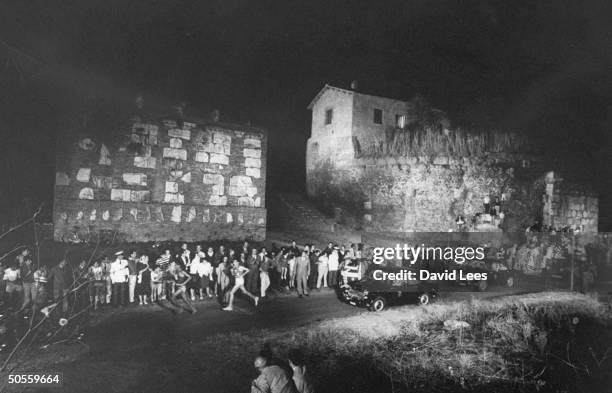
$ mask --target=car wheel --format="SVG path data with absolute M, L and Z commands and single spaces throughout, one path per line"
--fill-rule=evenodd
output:
M 506 285 L 508 288 L 512 288 L 514 285 L 514 277 L 510 276 L 511 277 L 508 277 L 506 281 Z
M 423 294 L 421 294 L 418 298 L 418 304 L 421 305 L 425 305 L 429 304 L 430 300 L 430 298 L 429 294 L 425 293 Z
M 381 297 L 377 297 L 372 303 L 370 307 L 371 311 L 379 312 L 385 309 L 387 304 L 386 300 L 385 299 Z
M 480 280 L 476 286 L 477 290 L 480 292 L 484 292 L 488 288 L 488 284 L 487 280 Z

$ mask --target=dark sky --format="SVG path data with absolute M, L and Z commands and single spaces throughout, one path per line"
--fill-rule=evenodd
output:
M 187 111 L 206 112 L 219 107 L 223 119 L 252 123 L 270 130 L 269 180 L 272 190 L 288 187 L 302 191 L 304 176 L 304 142 L 310 130 L 310 114 L 305 107 L 325 83 L 347 86 L 355 78 L 363 91 L 407 99 L 418 93 L 426 97 L 433 105 L 447 111 L 455 124 L 517 130 L 544 140 L 548 149 L 576 160 L 575 167 L 583 168 L 602 195 L 602 214 L 609 214 L 611 203 L 605 192 L 612 189 L 610 120 L 612 116 L 612 11 L 609 2 L 549 0 L 449 1 L 422 0 L 382 1 L 254 1 L 86 0 L 0 2 L 0 125 L 4 163 L 0 171 L 5 186 L 2 197 L 6 202 L 52 200 L 53 144 L 61 133 L 66 117 L 88 98 L 100 96 L 130 107 L 138 90 L 144 93 L 146 105 L 186 101 Z M 606 217 L 605 224 L 609 229 L 612 219 Z

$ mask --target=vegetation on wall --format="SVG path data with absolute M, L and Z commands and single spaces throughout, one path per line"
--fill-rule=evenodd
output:
M 492 153 L 525 153 L 533 150 L 527 139 L 515 133 L 494 131 L 485 131 L 477 132 L 460 129 L 450 130 L 446 129 L 440 130 L 436 127 L 422 127 L 415 125 L 402 129 L 394 129 L 385 141 L 374 139 L 362 142 L 359 157 L 410 156 L 416 157 L 423 156 L 467 157 L 482 156 Z

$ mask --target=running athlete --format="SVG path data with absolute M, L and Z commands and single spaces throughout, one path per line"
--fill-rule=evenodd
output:
M 229 311 L 233 310 L 233 303 L 235 294 L 239 289 L 246 295 L 254 300 L 255 307 L 257 306 L 259 301 L 259 297 L 255 296 L 245 289 L 244 284 L 244 276 L 249 273 L 249 269 L 239 264 L 238 260 L 234 260 L 230 271 L 235 280 L 234 285 L 230 292 L 229 303 L 227 307 L 223 308 L 223 310 Z
M 171 303 L 180 308 L 174 301 L 180 298 L 188 305 L 191 310 L 191 314 L 195 314 L 197 310 L 193 306 L 188 300 L 187 289 L 187 284 L 192 280 L 191 276 L 184 271 L 179 265 L 174 274 L 173 274 L 175 281 L 175 289 L 170 299 Z

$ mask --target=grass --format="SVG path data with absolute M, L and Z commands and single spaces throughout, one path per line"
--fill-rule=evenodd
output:
M 238 370 L 252 370 L 252 357 L 267 342 L 282 359 L 290 348 L 301 347 L 309 354 L 309 369 L 321 392 L 336 392 L 471 391 L 576 391 L 580 387 L 594 391 L 606 380 L 610 363 L 607 358 L 607 347 L 611 347 L 608 310 L 600 303 L 586 296 L 560 292 L 507 297 L 493 300 L 435 304 L 424 307 L 401 307 L 377 314 L 369 313 L 354 317 L 325 321 L 310 326 L 284 331 L 256 331 L 239 334 L 218 335 L 197 344 L 196 351 L 215 352 L 215 364 L 230 364 Z M 471 327 L 452 330 L 444 327 L 444 321 L 466 321 Z M 237 373 L 230 378 L 237 384 L 248 385 L 247 373 Z

